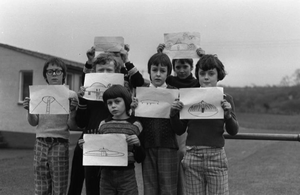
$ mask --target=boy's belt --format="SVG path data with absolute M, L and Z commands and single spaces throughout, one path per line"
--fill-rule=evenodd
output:
M 68 143 L 68 140 L 63 138 L 46 137 L 38 137 L 37 139 L 43 142 L 48 143 Z

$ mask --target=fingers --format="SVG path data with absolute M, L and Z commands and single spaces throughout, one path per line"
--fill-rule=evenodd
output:
M 205 55 L 205 52 L 202 48 L 198 48 L 196 51 L 196 52 L 199 57 L 203 57 L 201 56 Z
M 159 44 L 157 48 L 157 53 L 162 53 L 165 47 L 165 44 Z
M 29 106 L 30 98 L 26 97 L 25 98 L 23 102 L 23 108 L 27 110 L 29 110 Z

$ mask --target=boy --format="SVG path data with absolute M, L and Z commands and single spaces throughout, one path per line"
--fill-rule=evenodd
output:
M 23 103 L 24 108 L 28 110 L 28 114 L 27 116 L 29 124 L 36 127 L 37 131 L 36 136 L 36 141 L 34 149 L 34 170 L 35 190 L 35 194 L 39 195 L 48 194 L 66 194 L 68 182 L 69 164 L 69 129 L 76 129 L 75 116 L 78 100 L 76 92 L 69 90 L 70 108 L 70 113 L 61 115 L 37 114 L 29 114 L 29 104 L 30 99 L 26 97 Z M 67 74 L 67 68 L 63 61 L 57 58 L 52 58 L 46 62 L 43 69 L 43 74 L 44 78 L 49 85 L 63 85 Z
M 174 132 L 171 126 L 170 119 L 154 118 L 139 118 L 143 126 L 143 130 L 140 136 L 142 144 L 145 149 L 146 157 L 142 164 L 144 187 L 144 195 L 163 194 L 177 195 L 178 165 L 178 146 Z M 165 81 L 171 73 L 172 69 L 171 61 L 167 55 L 162 53 L 156 53 L 148 60 L 148 73 L 149 73 L 151 82 L 149 87 L 172 88 L 174 89 L 174 87 L 167 85 Z
M 94 166 L 90 166 L 82 167 L 82 150 L 77 143 L 74 151 L 74 155 L 72 163 L 71 180 L 68 195 L 79 195 L 81 194 L 84 176 L 86 180 L 86 191 L 87 195 L 95 194 L 99 195 L 99 185 L 100 179 L 99 175 L 100 167 Z M 96 133 L 94 132 L 99 126 L 100 122 L 109 116 L 109 112 L 107 108 L 103 102 L 97 101 L 88 101 L 82 98 L 83 92 L 82 90 L 79 94 L 79 105 L 78 110 L 76 116 L 76 121 L 79 127 L 85 129 L 83 133 Z M 115 56 L 109 53 L 105 53 L 98 55 L 94 60 L 93 55 L 95 54 L 90 54 L 90 50 L 87 52 L 88 60 L 93 63 L 89 70 L 89 71 L 94 72 L 103 73 L 119 73 L 123 65 L 116 62 Z M 132 73 L 131 77 L 131 81 L 134 87 L 140 85 L 142 85 L 144 81 L 142 76 L 136 69 L 132 63 L 128 62 L 127 63 Z M 88 70 L 84 69 L 83 79 L 85 74 Z M 88 62 L 84 66 L 87 67 Z

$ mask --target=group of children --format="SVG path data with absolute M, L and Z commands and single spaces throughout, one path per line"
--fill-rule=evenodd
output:
M 138 106 L 138 99 L 134 98 L 134 88 L 142 86 L 146 87 L 165 88 L 216 87 L 218 81 L 222 80 L 226 74 L 222 62 L 214 55 L 205 55 L 203 49 L 196 50 L 200 58 L 196 65 L 194 78 L 192 73 L 193 67 L 193 59 L 171 59 L 163 53 L 164 45 L 160 43 L 155 54 L 148 61 L 148 72 L 150 76 L 150 83 L 146 83 L 142 76 L 133 64 L 129 61 L 128 56 L 129 47 L 127 45 L 120 53 L 103 53 L 95 58 L 95 51 L 92 47 L 87 53 L 88 60 L 84 67 L 83 76 L 89 72 L 108 73 L 124 73 L 124 86 L 114 85 L 106 90 L 103 95 L 103 101 L 90 101 L 83 98 L 84 87 L 78 93 L 78 97 L 72 92 L 70 98 L 70 114 L 66 116 L 70 120 L 65 120 L 64 129 L 56 121 L 61 120 L 60 115 L 33 115 L 28 113 L 28 121 L 33 126 L 37 126 L 37 139 L 34 160 L 40 166 L 35 166 L 35 194 L 66 194 L 67 190 L 68 160 L 68 154 L 62 154 L 64 159 L 60 166 L 65 166 L 64 169 L 57 167 L 47 159 L 43 160 L 41 156 L 47 157 L 52 150 L 55 160 L 62 161 L 54 149 L 61 145 L 68 147 L 66 132 L 76 125 L 84 130 L 74 151 L 68 195 L 81 194 L 84 179 L 85 181 L 87 195 L 128 194 L 138 195 L 138 191 L 134 168 L 134 162 L 142 163 L 143 182 L 145 195 L 207 194 L 229 194 L 228 187 L 227 159 L 224 149 L 224 139 L 223 134 L 225 129 L 231 136 L 238 133 L 238 123 L 235 116 L 233 99 L 228 93 L 220 103 L 224 111 L 224 119 L 213 119 L 179 120 L 179 112 L 184 106 L 180 99 L 175 100 L 170 109 L 170 119 L 136 117 L 132 114 L 134 109 Z M 128 145 L 128 166 L 124 167 L 108 166 L 82 166 L 82 146 L 84 145 L 83 134 L 112 134 L 114 133 L 125 134 Z M 62 80 L 67 72 L 63 71 L 59 74 L 58 70 L 67 70 L 65 66 L 52 61 L 45 64 L 43 75 L 49 85 L 55 85 L 64 84 Z M 23 107 L 29 111 L 29 98 L 25 98 Z M 56 79 L 61 78 L 61 82 L 49 82 Z M 37 144 L 42 144 L 44 148 L 38 149 Z M 172 68 L 177 76 L 171 76 Z M 66 134 L 59 134 L 60 130 Z

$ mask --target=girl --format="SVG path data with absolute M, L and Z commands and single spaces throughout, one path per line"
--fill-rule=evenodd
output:
M 224 95 L 225 99 L 221 103 L 221 105 L 224 110 L 224 119 L 208 119 L 186 120 L 180 121 L 178 112 L 184 107 L 183 103 L 177 100 L 172 105 L 170 114 L 172 126 L 177 134 L 182 134 L 187 130 L 188 135 L 186 142 L 186 153 L 182 162 L 185 171 L 186 181 L 186 195 L 197 194 L 229 194 L 228 187 L 228 171 L 227 160 L 224 148 L 225 141 L 223 135 L 225 129 L 231 135 L 237 135 L 239 126 L 234 113 L 234 105 L 232 97 L 228 95 Z M 226 74 L 222 63 L 215 55 L 204 55 L 197 63 L 195 73 L 201 87 L 216 87 L 218 82 L 224 78 Z

